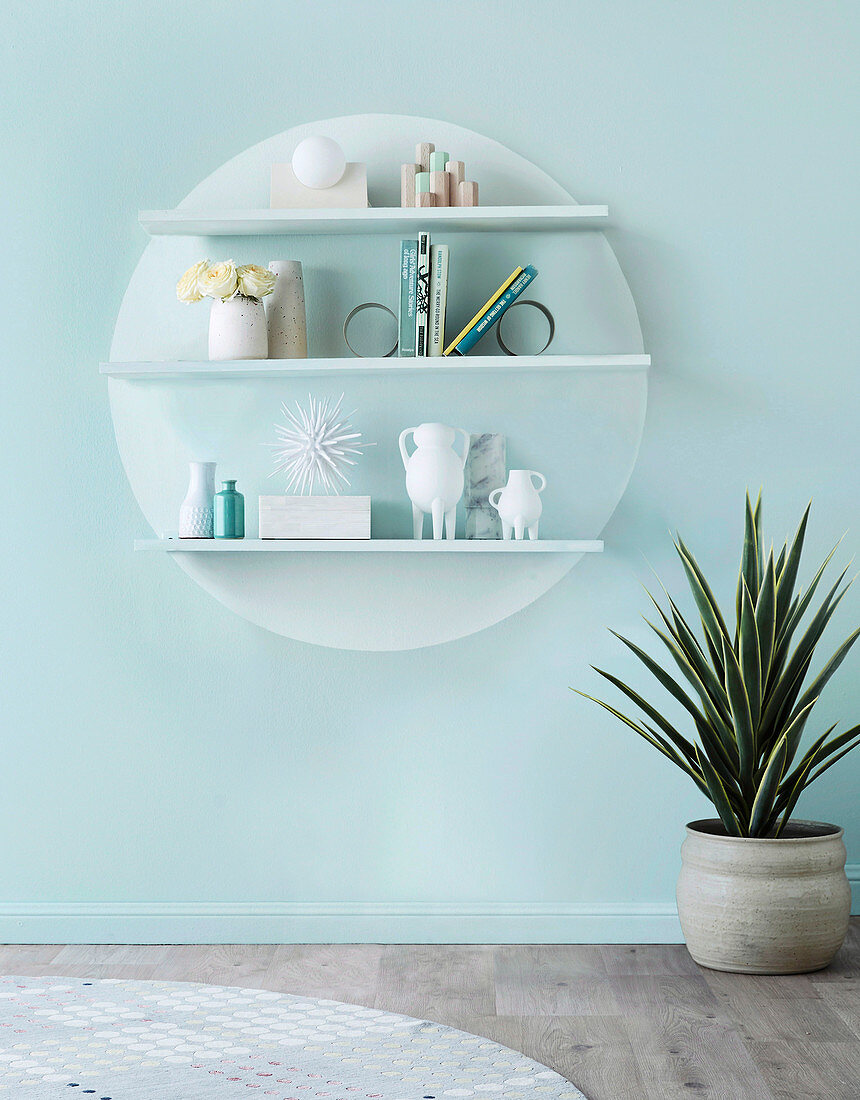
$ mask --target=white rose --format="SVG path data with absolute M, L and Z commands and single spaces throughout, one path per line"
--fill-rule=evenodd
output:
M 198 276 L 198 289 L 203 295 L 224 300 L 232 297 L 237 292 L 237 272 L 233 260 L 219 262 L 209 267 Z
M 209 260 L 201 260 L 186 271 L 177 283 L 176 290 L 177 298 L 184 303 L 193 303 L 202 300 L 203 295 L 199 288 L 199 278 L 208 266 Z
M 273 291 L 277 274 L 257 265 L 250 264 L 241 266 L 237 270 L 239 292 L 244 295 L 252 297 L 260 298 L 269 294 Z

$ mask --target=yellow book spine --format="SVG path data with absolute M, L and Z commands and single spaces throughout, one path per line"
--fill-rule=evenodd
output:
M 467 333 L 505 292 L 516 279 L 523 271 L 523 267 L 518 267 L 481 308 L 445 350 L 443 355 L 447 356 L 452 352 L 460 341 Z

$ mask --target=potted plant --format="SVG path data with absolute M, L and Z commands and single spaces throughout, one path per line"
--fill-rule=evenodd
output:
M 715 807 L 718 818 L 688 823 L 677 894 L 680 921 L 690 953 L 699 964 L 718 970 L 771 974 L 808 972 L 827 966 L 846 937 L 850 905 L 842 829 L 831 824 L 791 819 L 801 793 L 860 742 L 860 725 L 836 735 L 832 725 L 801 752 L 801 740 L 816 702 L 860 633 L 855 629 L 805 687 L 816 646 L 848 587 L 844 570 L 815 608 L 812 603 L 834 548 L 803 592 L 795 589 L 809 512 L 808 506 L 792 543 L 765 555 L 761 532 L 761 494 L 754 507 L 747 494 L 744 542 L 734 610 L 735 625 L 730 628 L 697 562 L 679 536 L 674 544 L 689 583 L 702 629 L 699 636 L 666 591 L 664 607 L 649 593 L 661 623 L 648 623 L 667 650 L 680 677 L 633 642 L 616 634 L 672 697 L 684 715 L 684 733 L 662 711 L 609 672 L 594 669 L 642 712 L 633 720 L 608 703 L 586 695 L 641 736 L 688 775 Z
M 213 264 L 208 260 L 201 260 L 189 268 L 178 281 L 176 291 L 179 301 L 188 304 L 199 302 L 206 296 L 212 299 L 209 328 L 209 358 L 214 361 L 256 359 L 266 359 L 268 354 L 268 339 L 266 315 L 261 299 L 273 292 L 277 274 L 254 264 L 236 266 L 232 260 L 220 261 Z

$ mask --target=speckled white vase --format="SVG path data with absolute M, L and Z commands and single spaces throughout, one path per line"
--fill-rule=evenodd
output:
M 273 359 L 307 358 L 307 333 L 302 264 L 298 261 L 282 260 L 269 262 L 268 269 L 278 275 L 273 292 L 267 298 L 266 309 L 268 332 L 268 358 Z
M 227 300 L 213 298 L 211 307 L 209 333 L 209 360 L 214 361 L 256 359 L 266 359 L 268 354 L 268 341 L 265 308 L 259 298 L 238 294 Z
M 851 894 L 845 870 L 846 852 L 841 827 L 825 823 L 792 820 L 780 839 L 729 838 L 718 819 L 689 822 L 682 848 L 682 868 L 677 887 L 678 912 L 687 946 L 695 962 L 710 969 L 755 974 L 782 974 L 812 972 L 827 967 L 842 944 L 848 928 Z

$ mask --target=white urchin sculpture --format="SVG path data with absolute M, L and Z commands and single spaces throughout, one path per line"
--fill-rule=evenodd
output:
M 361 456 L 365 447 L 371 445 L 361 442 L 361 433 L 352 429 L 348 415 L 344 415 L 341 410 L 344 394 L 334 403 L 329 399 L 319 400 L 309 395 L 307 408 L 303 408 L 297 401 L 295 413 L 285 402 L 281 406 L 286 422 L 274 425 L 279 442 L 270 445 L 274 450 L 275 468 L 270 475 L 287 474 L 286 492 L 299 495 L 312 494 L 317 487 L 328 493 L 339 493 L 342 485 L 351 485 L 343 467 L 356 465 L 355 459 L 349 456 Z

